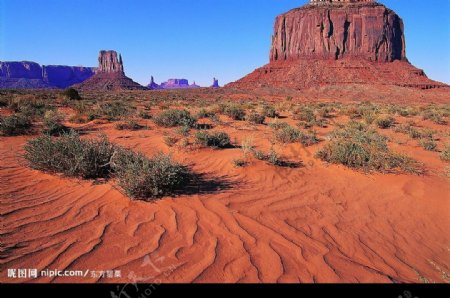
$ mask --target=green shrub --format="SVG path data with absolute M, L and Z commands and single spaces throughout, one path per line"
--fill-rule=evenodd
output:
M 192 117 L 190 113 L 185 110 L 181 110 L 169 109 L 162 112 L 158 115 L 153 118 L 153 120 L 158 126 L 167 127 L 185 126 L 192 127 L 196 123 L 196 119 Z
M 47 111 L 44 116 L 44 118 L 43 122 L 44 128 L 43 132 L 46 134 L 53 135 L 58 135 L 66 131 L 67 131 L 67 127 L 62 124 L 62 115 L 57 112 L 53 111 Z
M 21 98 L 10 101 L 8 107 L 17 113 L 20 113 L 28 117 L 42 117 L 48 110 L 52 110 L 54 109 L 47 100 L 39 99 L 34 99 Z
M 0 131 L 3 135 L 8 136 L 20 135 L 29 133 L 32 126 L 31 120 L 29 116 L 19 113 L 8 116 L 4 117 L 0 117 Z
M 289 125 L 289 124 L 285 122 L 282 122 L 277 119 L 275 119 L 275 120 L 268 124 L 268 126 L 272 129 L 277 130 L 282 129 L 290 126 Z
M 104 178 L 109 176 L 111 172 L 111 167 L 109 163 L 113 154 L 118 149 L 108 141 L 106 137 L 96 140 L 81 140 L 79 135 L 73 131 L 63 134 L 58 138 L 53 138 L 47 134 L 28 141 L 25 147 L 25 158 L 28 162 L 31 168 L 38 170 L 64 174 L 71 177 L 94 178 Z
M 231 143 L 230 138 L 228 134 L 224 132 L 215 132 L 211 133 L 201 130 L 203 131 L 198 131 L 196 134 L 196 143 L 201 145 L 203 146 L 219 148 L 226 148 L 231 146 Z
M 73 100 L 80 100 L 81 98 L 81 97 L 76 89 L 72 88 L 69 88 L 65 90 L 64 89 L 63 94 L 66 99 Z
M 301 133 L 299 130 L 288 125 L 274 131 L 274 136 L 276 141 L 282 143 L 286 144 L 289 143 L 293 143 L 299 141 L 301 137 Z
M 313 109 L 306 107 L 304 107 L 294 113 L 293 118 L 293 119 L 308 122 L 314 122 L 316 119 L 316 117 Z
M 247 121 L 253 124 L 264 124 L 265 118 L 265 116 L 260 114 L 254 113 L 250 113 L 246 118 Z
M 134 120 L 132 119 L 125 122 L 121 122 L 116 124 L 115 127 L 118 130 L 130 130 L 134 131 L 139 130 L 143 128 L 144 127 L 139 124 Z
M 187 168 L 172 160 L 170 156 L 160 153 L 152 158 L 148 158 L 142 154 L 133 152 L 128 150 L 121 150 L 112 159 L 113 168 L 117 176 L 119 185 L 123 188 L 128 195 L 133 198 L 147 200 L 157 198 L 166 195 L 170 195 L 188 184 L 191 178 L 190 172 Z
M 112 121 L 124 118 L 124 117 L 128 116 L 132 113 L 133 109 L 130 105 L 122 101 L 113 101 L 109 102 L 101 103 L 98 108 L 90 113 L 89 118 L 92 120 L 98 117 L 98 116 L 102 117 L 106 117 L 106 119 Z
M 139 117 L 143 119 L 151 119 L 152 117 L 148 112 L 144 111 L 140 111 L 139 113 Z
M 230 105 L 225 106 L 224 110 L 224 114 L 228 116 L 234 120 L 244 120 L 246 115 L 245 110 L 237 105 L 232 104 Z
M 330 142 L 317 152 L 316 156 L 323 160 L 331 163 L 342 164 L 351 168 L 360 169 L 367 171 L 372 171 L 372 170 L 384 172 L 396 170 L 400 170 L 408 172 L 420 173 L 421 170 L 416 162 L 409 158 L 402 155 L 397 154 L 390 151 L 387 145 L 387 138 L 379 134 L 374 130 L 360 123 L 350 122 L 347 126 L 332 133 Z
M 308 133 L 301 132 L 300 139 L 299 138 L 300 143 L 304 145 L 305 146 L 310 146 L 319 143 L 320 140 L 318 138 L 315 132 L 313 131 L 306 132 Z
M 382 129 L 387 129 L 393 126 L 395 122 L 395 119 L 391 116 L 382 116 L 384 117 L 379 117 L 376 121 L 377 126 Z
M 262 109 L 262 114 L 266 117 L 271 118 L 275 118 L 279 117 L 279 116 L 275 108 L 276 107 L 274 107 L 270 105 L 264 105 Z
M 189 135 L 191 128 L 192 127 L 186 126 L 182 126 L 176 129 L 177 134 L 178 134 L 185 137 L 189 136 Z

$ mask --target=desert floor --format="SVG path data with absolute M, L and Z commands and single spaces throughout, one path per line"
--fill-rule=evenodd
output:
M 67 178 L 30 169 L 22 156 L 24 143 L 38 135 L 40 123 L 33 134 L 22 136 L 0 136 L 0 282 L 153 282 L 244 282 L 326 283 L 341 282 L 409 283 L 424 282 L 450 282 L 450 260 L 450 181 L 446 174 L 447 163 L 440 158 L 439 152 L 427 151 L 407 136 L 390 129 L 378 131 L 390 138 L 389 147 L 410 156 L 424 164 L 425 173 L 421 175 L 398 173 L 369 173 L 323 162 L 315 157 L 315 152 L 326 143 L 327 136 L 338 125 L 349 121 L 348 115 L 336 114 L 326 128 L 315 127 L 320 143 L 306 147 L 299 143 L 281 144 L 272 142 L 272 129 L 266 125 L 255 125 L 220 115 L 220 124 L 214 124 L 211 131 L 224 131 L 230 135 L 234 148 L 218 149 L 166 145 L 164 137 L 173 133 L 174 129 L 157 127 L 151 120 L 139 119 L 139 123 L 148 127 L 134 131 L 116 129 L 114 122 L 101 119 L 76 124 L 67 120 L 74 112 L 73 108 L 60 106 L 59 110 L 67 116 L 64 123 L 83 132 L 82 138 L 90 138 L 104 132 L 112 142 L 151 156 L 160 151 L 172 154 L 174 158 L 202 176 L 196 183 L 178 197 L 166 197 L 150 202 L 131 200 L 117 185 L 114 180 L 100 181 Z M 239 144 L 250 137 L 256 148 L 267 151 L 272 147 L 286 160 L 298 163 L 297 167 L 277 167 L 251 157 L 247 158 L 248 166 L 235 167 L 232 160 L 244 157 Z M 13 279 L 7 277 L 8 270 L 21 268 L 72 270 L 90 270 L 86 277 L 48 277 Z M 406 117 L 396 116 L 396 123 L 414 122 L 417 127 L 435 130 L 439 136 L 438 151 L 450 141 L 449 126 L 436 124 L 417 115 Z M 283 109 L 275 100 L 273 104 L 280 110 L 281 120 L 295 126 L 297 121 L 292 119 L 289 106 Z M 92 277 L 90 271 L 120 270 L 121 278 Z M 168 102 L 171 107 L 198 110 L 196 105 Z M 161 112 L 161 107 L 157 105 L 147 108 L 151 115 Z M 149 100 L 145 94 L 136 103 L 139 109 Z M 0 113 L 3 117 L 13 112 L 4 106 Z M 169 93 L 156 93 L 158 97 L 173 96 Z M 218 94 L 219 101 L 228 94 Z M 448 97 L 440 101 L 448 104 Z M 214 96 L 208 92 L 203 97 Z

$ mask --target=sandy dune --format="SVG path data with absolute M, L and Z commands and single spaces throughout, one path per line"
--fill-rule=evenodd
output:
M 187 193 L 176 198 L 167 198 L 151 203 L 132 201 L 123 194 L 113 181 L 95 183 L 46 174 L 26 168 L 20 154 L 27 137 L 0 137 L 0 155 L 1 271 L 0 282 L 125 282 L 134 281 L 151 282 L 157 278 L 165 282 L 355 282 L 448 282 L 450 258 L 449 181 L 442 173 L 442 163 L 437 155 L 412 145 L 401 146 L 411 155 L 428 165 L 426 176 L 372 174 L 368 175 L 338 166 L 324 164 L 312 156 L 320 145 L 304 148 L 298 144 L 277 147 L 287 159 L 302 163 L 299 168 L 277 168 L 255 160 L 246 168 L 234 168 L 231 161 L 243 155 L 239 148 L 223 150 L 202 149 L 188 152 L 170 148 L 176 159 L 190 165 L 195 172 L 203 174 L 202 181 L 193 186 Z M 119 132 L 110 124 L 91 124 L 88 136 L 94 136 L 100 131 L 105 132 L 113 142 L 141 151 L 150 156 L 160 150 L 170 151 L 162 141 L 164 131 L 151 129 L 133 132 Z M 6 277 L 7 268 L 26 268 L 72 270 L 121 270 L 122 278 L 65 277 L 12 280 Z M 248 129 L 245 124 L 230 123 L 225 129 L 238 144 L 246 136 L 254 136 L 256 147 L 269 149 L 270 129 L 263 127 Z M 322 129 L 320 135 L 324 135 L 328 130 Z

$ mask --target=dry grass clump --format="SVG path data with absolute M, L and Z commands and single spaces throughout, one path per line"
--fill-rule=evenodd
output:
M 387 144 L 387 138 L 381 135 L 366 125 L 351 121 L 348 125 L 333 132 L 330 137 L 330 142 L 317 152 L 316 156 L 321 159 L 328 162 L 338 164 L 342 164 L 351 168 L 367 171 L 375 171 L 386 172 L 401 171 L 419 174 L 422 170 L 417 162 L 406 156 L 399 154 L 390 151 Z
M 164 127 L 172 127 L 183 126 L 192 127 L 196 124 L 196 119 L 192 116 L 189 111 L 186 110 L 168 109 L 153 117 L 153 121 L 159 126 Z
M 31 131 L 32 125 L 31 117 L 25 114 L 17 113 L 9 116 L 0 117 L 0 132 L 2 135 L 9 136 L 22 135 L 27 134 Z

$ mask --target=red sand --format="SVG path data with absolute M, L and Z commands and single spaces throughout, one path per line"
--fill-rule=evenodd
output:
M 130 201 L 112 181 L 102 184 L 50 175 L 26 168 L 20 154 L 23 145 L 29 137 L 0 137 L 0 212 L 2 216 L 0 258 L 1 282 L 125 282 L 134 281 L 151 282 L 157 279 L 167 282 L 326 282 L 420 282 L 422 277 L 435 282 L 449 282 L 443 274 L 450 271 L 449 202 L 450 183 L 443 173 L 443 163 L 436 153 L 427 152 L 410 142 L 400 148 L 427 165 L 426 176 L 383 174 L 366 175 L 340 166 L 324 164 L 312 156 L 320 145 L 304 148 L 298 144 L 276 147 L 290 160 L 302 162 L 304 166 L 296 169 L 277 168 L 255 160 L 246 168 L 234 168 L 231 161 L 242 156 L 240 149 L 219 150 L 202 149 L 191 152 L 173 149 L 174 158 L 191 166 L 195 172 L 202 173 L 215 182 L 202 187 L 202 191 L 175 198 L 165 198 L 152 203 Z M 106 133 L 113 142 L 141 151 L 150 156 L 160 150 L 168 152 L 168 148 L 163 142 L 163 129 L 132 132 L 119 132 L 110 124 L 94 126 Z M 121 270 L 121 279 L 95 278 L 68 278 L 8 279 L 7 268 L 24 268 L 74 270 Z M 225 130 L 240 143 L 244 136 L 255 136 L 255 146 L 268 150 L 271 133 L 267 127 L 258 126 L 254 132 L 243 123 L 230 123 Z M 326 130 L 321 130 L 320 135 L 324 136 Z

